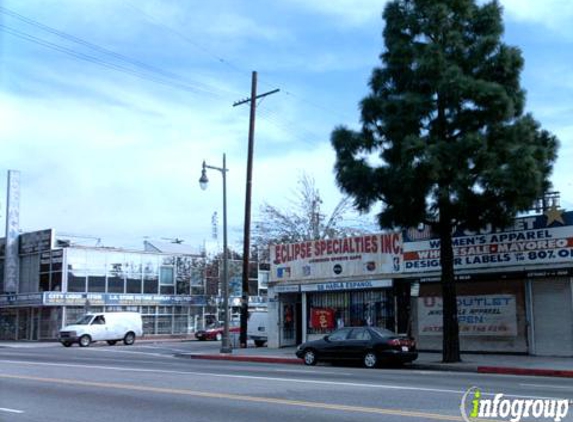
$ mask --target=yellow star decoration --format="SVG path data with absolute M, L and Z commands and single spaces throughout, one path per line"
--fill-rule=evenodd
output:
M 546 225 L 549 226 L 554 222 L 559 222 L 564 225 L 565 223 L 562 216 L 563 210 L 559 210 L 555 205 L 553 205 L 544 213 L 547 217 L 547 221 Z

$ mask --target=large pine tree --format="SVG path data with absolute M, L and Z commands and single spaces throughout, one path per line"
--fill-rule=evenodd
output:
M 356 132 L 340 126 L 332 133 L 332 143 L 337 155 L 335 170 L 338 184 L 344 192 L 352 196 L 358 209 L 368 211 L 381 200 L 382 206 L 378 221 L 382 227 L 407 227 L 428 224 L 440 237 L 443 305 L 443 362 L 456 362 L 460 360 L 452 233 L 457 226 L 477 230 L 489 223 L 500 228 L 506 225 L 521 211 L 525 210 L 550 187 L 549 177 L 557 154 L 558 140 L 542 128 L 530 115 L 524 113 L 525 93 L 519 84 L 523 60 L 519 49 L 503 44 L 502 10 L 497 0 L 480 6 L 473 0 L 394 0 L 387 4 L 383 13 L 385 49 L 381 55 L 382 67 L 374 69 L 370 83 L 371 92 L 361 103 L 362 130 Z

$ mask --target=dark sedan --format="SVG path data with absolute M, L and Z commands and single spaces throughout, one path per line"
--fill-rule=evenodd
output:
M 314 365 L 319 361 L 349 361 L 354 360 L 361 361 L 368 368 L 376 367 L 380 362 L 393 363 L 405 363 L 414 361 L 418 356 L 415 341 L 407 336 L 397 335 L 391 331 L 382 328 L 372 327 L 344 327 L 318 340 L 306 342 L 297 347 L 296 356 L 304 360 L 305 365 Z

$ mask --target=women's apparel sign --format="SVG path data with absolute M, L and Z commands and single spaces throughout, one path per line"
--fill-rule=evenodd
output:
M 402 233 L 384 233 L 334 239 L 324 239 L 291 244 L 271 245 L 271 254 L 272 266 L 271 281 L 277 281 L 293 279 L 318 279 L 325 278 L 399 273 L 401 269 L 402 243 Z
M 479 296 L 458 296 L 457 300 L 459 329 L 460 335 L 473 336 L 517 336 L 516 300 L 514 295 L 481 295 Z M 443 312 L 442 297 L 418 297 L 418 319 L 419 335 L 440 335 L 443 330 Z
M 570 263 L 573 259 L 573 226 L 571 222 L 572 214 L 557 210 L 552 210 L 541 216 L 522 218 L 516 220 L 516 227 L 507 231 L 475 234 L 463 233 L 456 233 L 452 240 L 454 256 L 454 265 L 456 269 L 481 269 L 485 268 L 547 264 Z M 440 272 L 440 239 L 432 238 L 421 241 L 404 242 L 403 273 Z

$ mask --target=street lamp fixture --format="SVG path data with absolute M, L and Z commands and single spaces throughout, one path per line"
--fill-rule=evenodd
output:
M 206 172 L 207 169 L 212 169 L 221 172 L 223 179 L 223 282 L 223 306 L 224 310 L 223 314 L 224 320 L 224 324 L 222 341 L 220 353 L 232 353 L 232 348 L 229 339 L 229 295 L 228 272 L 228 259 L 227 236 L 227 211 L 226 188 L 226 174 L 228 170 L 226 167 L 226 155 L 223 154 L 223 167 L 217 167 L 208 165 L 203 161 L 201 177 L 200 176 L 199 182 L 201 189 L 206 190 L 209 182 Z

